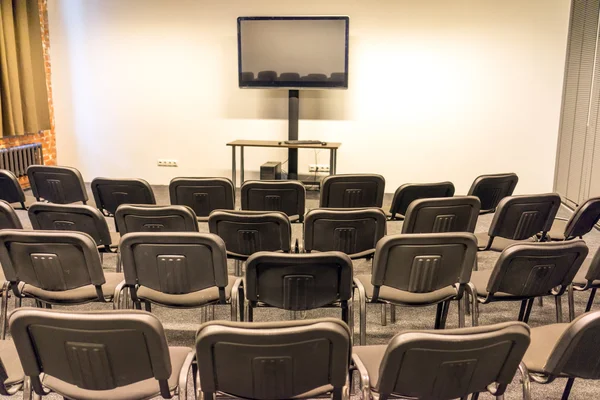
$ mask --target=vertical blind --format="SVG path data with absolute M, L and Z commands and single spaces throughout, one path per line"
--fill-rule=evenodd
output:
M 591 196 L 600 196 L 600 106 L 600 85 L 599 22 L 600 0 L 573 0 L 571 9 L 568 44 L 566 58 L 564 84 L 555 176 L 555 189 L 569 206 L 576 206 Z

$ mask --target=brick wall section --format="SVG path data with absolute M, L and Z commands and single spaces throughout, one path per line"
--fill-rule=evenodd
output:
M 45 63 L 46 81 L 47 85 L 51 130 L 23 135 L 0 138 L 0 148 L 6 148 L 24 144 L 37 143 L 42 143 L 44 159 L 44 165 L 56 165 L 56 142 L 54 118 L 54 113 L 52 97 L 51 76 L 51 67 L 49 51 L 49 38 L 47 8 L 47 0 L 38 0 L 41 29 L 42 33 L 43 51 Z M 20 177 L 19 181 L 23 187 L 29 187 L 29 183 L 26 177 Z

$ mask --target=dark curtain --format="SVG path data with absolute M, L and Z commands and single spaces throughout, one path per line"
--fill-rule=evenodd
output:
M 50 129 L 50 123 L 42 40 L 38 0 L 0 0 L 0 107 L 2 118 L 0 129 L 0 136 L 4 137 L 38 132 L 44 130 Z

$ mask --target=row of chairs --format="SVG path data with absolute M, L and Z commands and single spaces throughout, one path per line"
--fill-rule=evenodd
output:
M 268 211 L 282 211 L 294 222 L 302 222 L 305 211 L 305 188 L 299 181 L 248 181 L 241 186 L 241 208 L 245 210 Z M 169 183 L 170 204 L 190 206 L 199 218 L 204 219 L 215 209 L 234 209 L 235 191 L 233 183 L 228 178 L 175 178 Z M 382 207 L 385 184 L 384 177 L 374 174 L 328 176 L 323 179 L 321 190 L 320 207 L 337 208 Z M 82 201 L 85 205 L 88 199 L 81 172 L 71 167 L 32 165 L 27 171 L 33 193 L 38 201 L 43 200 L 59 204 L 67 204 Z M 149 184 L 143 179 L 123 179 L 95 178 L 90 185 L 96 205 L 106 216 L 113 216 L 120 204 L 156 204 L 155 196 Z M 506 174 L 484 175 L 476 178 L 467 195 L 477 197 L 480 202 L 481 213 L 493 212 L 501 199 L 512 194 L 519 178 L 515 173 Z M 409 206 L 413 201 L 424 198 L 453 197 L 455 190 L 451 181 L 422 184 L 404 184 L 395 191 L 388 215 L 391 219 L 403 219 Z M 25 196 L 15 176 L 10 171 L 2 170 L 0 174 L 0 198 L 10 203 L 20 202 L 24 209 Z
M 169 346 L 161 322 L 151 314 L 141 311 L 96 312 L 75 313 L 22 308 L 11 313 L 10 328 L 14 343 L 2 340 L 0 350 L 0 393 L 10 396 L 23 388 L 25 398 L 30 398 L 32 390 L 36 395 L 44 396 L 54 392 L 66 398 L 146 399 L 153 397 L 188 399 L 188 375 L 192 372 L 195 398 L 212 399 L 223 396 L 260 400 L 329 397 L 335 400 L 349 399 L 354 373 L 358 373 L 363 400 L 386 399 L 391 397 L 440 399 L 478 397 L 480 393 L 489 393 L 500 399 L 518 370 L 521 376 L 524 399 L 530 400 L 530 382 L 549 383 L 558 378 L 568 378 L 562 398 L 568 399 L 575 378 L 600 379 L 597 363 L 597 338 L 600 333 L 600 312 L 587 313 L 568 324 L 556 324 L 532 328 L 521 322 L 502 323 L 488 326 L 436 331 L 405 331 L 398 334 L 386 345 L 352 347 L 351 333 L 345 323 L 335 319 L 324 319 L 253 324 L 238 322 L 213 321 L 200 326 L 195 337 L 195 349 Z
M 366 303 L 397 306 L 437 306 L 435 328 L 444 329 L 451 301 L 458 301 L 459 328 L 465 326 L 465 312 L 462 300 L 466 292 L 472 304 L 472 326 L 478 325 L 479 304 L 501 301 L 521 301 L 519 320 L 527 323 L 535 297 L 555 296 L 558 323 L 562 321 L 561 297 L 573 282 L 588 253 L 588 248 L 582 240 L 559 242 L 514 244 L 502 252 L 492 271 L 472 271 L 476 263 L 477 245 L 475 235 L 468 233 L 401 234 L 386 236 L 377 242 L 371 275 L 354 276 L 352 262 L 348 255 L 338 251 L 298 254 L 262 251 L 253 254 L 247 259 L 244 279 L 228 275 L 226 243 L 218 235 L 193 232 L 160 233 L 142 232 L 125 234 L 119 244 L 124 273 L 104 272 L 96 243 L 86 233 L 70 231 L 29 231 L 5 229 L 0 232 L 0 260 L 5 277 L 3 315 L 6 315 L 8 288 L 12 289 L 16 299 L 32 298 L 41 306 L 87 303 L 91 301 L 113 304 L 115 308 L 124 306 L 123 292 L 127 291 L 135 306 L 151 312 L 151 304 L 177 308 L 199 308 L 221 304 L 230 306 L 232 320 L 253 320 L 253 310 L 258 307 L 274 307 L 294 312 L 326 307 L 340 307 L 342 319 L 352 327 L 354 290 L 358 290 L 360 343 L 366 344 Z M 581 289 L 594 285 L 600 277 L 600 252 L 597 252 L 583 278 L 574 285 Z M 570 315 L 575 315 L 570 299 Z

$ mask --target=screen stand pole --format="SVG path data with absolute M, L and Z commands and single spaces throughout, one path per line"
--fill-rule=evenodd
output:
M 298 140 L 299 109 L 299 90 L 289 90 L 289 101 L 288 124 L 288 140 Z M 297 180 L 298 178 L 298 150 L 290 148 L 288 151 L 288 179 Z

